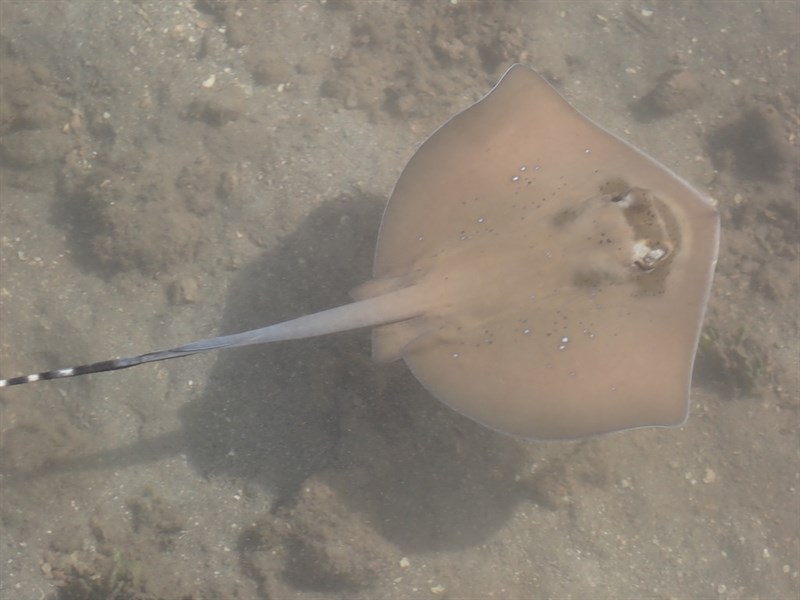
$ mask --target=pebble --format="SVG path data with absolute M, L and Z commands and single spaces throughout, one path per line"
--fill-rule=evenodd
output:
M 181 277 L 170 286 L 168 292 L 170 301 L 176 305 L 190 304 L 196 301 L 198 296 L 198 285 L 196 280 L 191 277 Z
M 717 480 L 717 476 L 714 470 L 710 468 L 706 468 L 704 474 L 703 481 L 705 484 L 709 484 L 713 483 Z

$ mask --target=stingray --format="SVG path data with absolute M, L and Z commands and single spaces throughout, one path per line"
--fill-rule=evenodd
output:
M 515 64 L 484 98 L 449 120 L 418 148 L 399 178 L 384 213 L 377 242 L 373 278 L 353 291 L 354 303 L 242 333 L 211 338 L 136 356 L 0 380 L 0 387 L 107 371 L 214 350 L 309 337 L 372 326 L 374 359 L 385 362 L 402 359 L 431 394 L 465 416 L 501 432 L 537 439 L 576 439 L 632 428 L 682 424 L 686 418 L 694 359 L 717 256 L 720 218 L 712 203 L 672 171 L 584 117 L 536 72 Z

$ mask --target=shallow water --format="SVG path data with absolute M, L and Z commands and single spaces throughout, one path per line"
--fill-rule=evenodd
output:
M 764 598 L 797 596 L 798 585 L 798 215 L 795 194 L 798 9 L 795 3 L 543 3 L 247 2 L 113 3 L 89 0 L 75 4 L 4 1 L 0 23 L 0 371 L 3 376 L 124 355 L 272 322 L 341 303 L 351 288 L 368 278 L 382 206 L 407 159 L 433 129 L 485 93 L 513 61 L 543 72 L 580 111 L 651 154 L 719 201 L 724 226 L 721 255 L 696 371 L 690 419 L 683 428 L 629 432 L 581 443 L 546 444 L 520 441 L 485 430 L 435 402 L 401 365 L 373 365 L 366 333 L 358 333 L 169 362 L 112 374 L 3 390 L 0 394 L 0 595 L 4 598 L 101 596 L 116 588 L 119 597 L 366 598 Z

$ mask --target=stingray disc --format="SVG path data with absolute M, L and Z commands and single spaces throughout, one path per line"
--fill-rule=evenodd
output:
M 386 209 L 377 246 L 374 273 L 376 281 L 418 286 L 423 309 L 420 318 L 375 329 L 374 350 L 377 357 L 403 357 L 419 380 L 439 399 L 467 416 L 499 431 L 542 439 L 571 439 L 635 427 L 681 424 L 686 417 L 693 362 L 717 254 L 719 227 L 718 214 L 710 202 L 667 168 L 600 127 L 571 107 L 545 80 L 526 67 L 514 65 L 488 95 L 441 127 L 417 151 L 400 177 Z

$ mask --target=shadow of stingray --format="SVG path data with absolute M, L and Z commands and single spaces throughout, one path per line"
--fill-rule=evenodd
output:
M 370 359 L 369 333 L 363 331 L 222 353 L 210 375 L 205 395 L 182 411 L 190 462 L 202 473 L 242 477 L 274 493 L 275 507 L 291 505 L 304 481 L 316 473 L 389 540 L 409 550 L 456 547 L 481 541 L 502 524 L 517 502 L 515 479 L 525 459 L 520 444 L 512 438 L 491 432 L 441 405 L 424 390 L 402 363 L 376 366 Z M 369 278 L 375 238 L 381 214 L 381 201 L 372 197 L 341 197 L 314 211 L 295 233 L 276 249 L 245 269 L 232 288 L 221 331 L 237 331 L 349 302 L 348 291 Z
M 274 492 L 278 505 L 291 498 L 308 475 L 328 465 L 334 457 L 340 433 L 339 404 L 347 398 L 349 387 L 361 370 L 351 368 L 352 356 L 368 356 L 368 334 L 361 332 L 247 348 L 222 353 L 209 376 L 204 396 L 181 411 L 190 450 L 189 460 L 204 474 L 225 474 L 248 479 Z M 277 248 L 244 269 L 233 284 L 220 331 L 237 331 L 258 327 L 349 302 L 348 290 L 369 276 L 376 226 L 380 219 L 380 202 L 374 199 L 354 200 L 339 198 L 314 211 L 302 225 Z
M 402 363 L 375 365 L 370 358 L 369 333 L 361 331 L 222 352 L 210 373 L 203 395 L 180 410 L 181 430 L 121 447 L 64 461 L 52 462 L 38 471 L 12 475 L 14 481 L 81 470 L 124 467 L 184 452 L 190 464 L 205 476 L 228 476 L 257 485 L 272 495 L 274 509 L 291 509 L 304 483 L 315 476 L 336 492 L 340 501 L 391 542 L 410 552 L 479 544 L 503 524 L 523 494 L 517 480 L 526 459 L 523 445 L 513 438 L 489 430 L 448 409 L 424 390 Z M 232 284 L 220 332 L 231 332 L 264 325 L 348 302 L 348 290 L 369 278 L 375 238 L 381 215 L 380 199 L 363 197 L 340 197 L 315 210 L 280 246 L 245 268 Z

